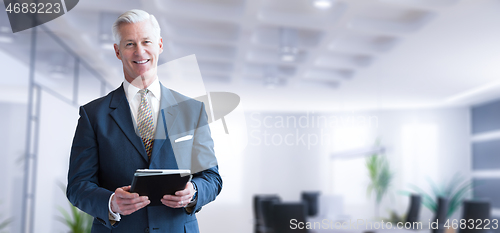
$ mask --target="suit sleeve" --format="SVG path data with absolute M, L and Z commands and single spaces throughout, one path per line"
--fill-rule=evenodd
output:
M 214 151 L 214 143 L 212 139 L 210 129 L 208 125 L 206 111 L 203 103 L 201 104 L 200 113 L 198 119 L 198 123 L 194 133 L 194 142 L 192 153 L 192 168 L 191 170 L 196 172 L 193 176 L 192 181 L 196 184 L 198 191 L 197 201 L 190 214 L 193 214 L 200 211 L 203 206 L 214 200 L 221 191 L 222 187 L 222 180 L 219 174 L 217 162 Z
M 111 226 L 108 215 L 108 204 L 110 196 L 113 192 L 99 186 L 98 174 L 99 170 L 99 160 L 98 143 L 93 129 L 84 107 L 80 107 L 80 116 L 73 141 L 71 151 L 68 175 L 68 184 L 66 194 L 70 202 L 81 210 L 94 217 L 98 221 L 110 229 L 117 226 L 118 222 Z

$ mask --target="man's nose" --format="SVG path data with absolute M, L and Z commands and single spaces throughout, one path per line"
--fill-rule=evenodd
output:
M 138 44 L 135 51 L 135 55 L 142 55 L 145 51 L 145 47 L 139 44 Z

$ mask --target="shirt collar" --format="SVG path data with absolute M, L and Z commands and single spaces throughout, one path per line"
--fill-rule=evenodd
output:
M 129 101 L 134 98 L 136 94 L 140 91 L 140 89 L 130 83 L 126 80 L 124 80 L 123 85 L 127 98 Z M 161 96 L 161 87 L 157 76 L 154 81 L 146 88 L 153 94 L 151 95 L 159 100 L 160 100 Z

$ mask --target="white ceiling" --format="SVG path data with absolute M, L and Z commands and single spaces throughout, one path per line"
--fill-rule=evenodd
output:
M 113 21 L 120 13 L 133 8 L 143 9 L 156 16 L 159 21 L 166 50 L 161 56 L 164 62 L 195 53 L 207 89 L 211 91 L 229 91 L 240 95 L 245 109 L 306 111 L 431 107 L 466 105 L 500 97 L 500 14 L 500 0 L 337 0 L 329 9 L 317 9 L 311 0 L 152 0 L 145 1 L 119 0 L 99 1 L 95 0 L 81 1 L 72 11 L 46 25 L 114 85 L 118 85 L 122 80 L 121 62 L 115 57 L 110 44 L 110 28 Z M 294 61 L 284 61 L 279 53 L 285 42 L 298 49 Z M 44 49 L 50 54 L 50 45 Z M 25 50 L 29 42 L 23 41 Z M 291 36 L 284 38 L 284 33 Z

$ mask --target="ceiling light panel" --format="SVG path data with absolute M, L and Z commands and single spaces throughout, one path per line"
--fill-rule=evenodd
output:
M 157 1 L 160 8 L 164 10 L 172 13 L 177 15 L 192 16 L 199 18 L 210 18 L 222 20 L 233 20 L 239 18 L 242 14 L 244 12 L 245 2 L 244 0 L 168 0 L 164 1 Z
M 331 42 L 329 48 L 334 51 L 351 52 L 362 52 L 371 54 L 376 53 L 387 52 L 393 48 L 400 39 L 396 37 L 392 36 L 381 36 L 365 34 L 353 32 L 350 32 L 343 35 Z
M 266 26 L 260 26 L 256 29 L 252 39 L 254 43 L 261 46 L 265 46 L 271 48 L 281 48 L 281 33 L 282 27 L 274 26 Z M 300 49 L 309 48 L 313 48 L 317 46 L 321 40 L 324 34 L 323 32 L 318 30 L 302 29 L 296 29 L 296 46 Z
M 245 75 L 254 76 L 269 76 L 267 75 L 291 77 L 295 75 L 296 71 L 296 68 L 292 66 L 277 65 L 273 65 L 258 63 L 247 63 L 244 68 L 243 71 Z
M 351 68 L 361 68 L 369 66 L 373 61 L 375 57 L 371 55 L 358 54 L 336 53 L 326 53 L 318 57 L 315 64 L 318 66 L 336 68 L 342 67 Z
M 304 77 L 308 80 L 310 79 L 317 80 L 346 80 L 352 78 L 355 72 L 354 70 L 346 69 L 335 69 L 317 68 L 313 68 L 306 72 Z
M 461 0 L 378 0 L 381 2 L 392 3 L 400 5 L 407 5 L 423 7 L 449 7 L 454 5 Z
M 313 3 L 313 4 L 316 8 L 323 9 L 327 9 L 331 8 L 334 3 L 332 0 L 314 0 Z
M 434 17 L 436 13 L 424 10 L 407 8 L 384 4 L 374 4 L 372 5 L 367 5 L 361 9 L 357 15 L 353 17 L 349 24 L 350 28 L 358 30 L 369 31 L 378 31 L 396 33 L 407 33 L 416 31 L 422 27 Z
M 190 43 L 172 42 L 172 55 L 176 58 L 178 58 L 193 54 L 195 54 L 198 59 L 221 59 L 228 60 L 235 59 L 236 53 L 236 48 L 231 46 L 219 45 L 206 45 Z
M 339 81 L 331 80 L 304 80 L 304 79 L 299 82 L 300 88 L 309 89 L 314 89 L 316 92 L 318 89 L 319 88 L 336 89 L 340 87 L 341 83 Z
M 336 22 L 343 15 L 347 8 L 346 4 L 342 2 L 338 2 L 327 9 L 319 9 L 314 6 L 313 1 L 301 1 L 279 0 L 262 1 L 262 7 L 258 14 L 260 20 L 269 23 L 291 26 L 321 28 L 329 27 Z
M 233 43 L 237 41 L 239 35 L 240 29 L 237 24 L 223 22 L 219 22 L 195 19 L 191 19 L 182 17 L 167 17 L 163 22 L 165 21 L 167 34 L 175 39 L 176 37 L 187 38 L 202 39 L 207 42 L 214 41 L 219 42 L 221 41 L 226 42 Z
M 254 62 L 260 62 L 279 63 L 283 62 L 298 63 L 303 63 L 307 58 L 307 52 L 302 50 L 300 50 L 295 54 L 293 59 L 289 61 L 285 60 L 283 60 L 282 54 L 281 54 L 279 49 L 261 48 L 253 48 L 248 51 L 247 58 L 247 60 Z

